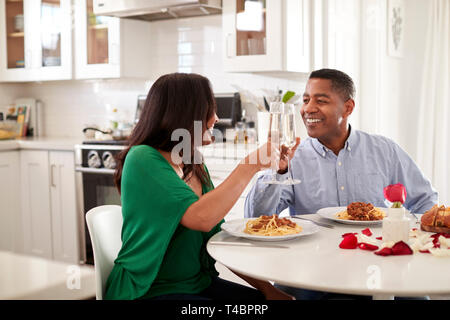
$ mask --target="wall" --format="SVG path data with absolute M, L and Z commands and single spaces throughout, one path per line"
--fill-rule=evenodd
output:
M 421 92 L 421 82 L 424 60 L 427 23 L 427 14 L 429 7 L 428 0 L 410 0 L 404 1 L 405 6 L 404 25 L 404 48 L 402 57 L 394 57 L 388 54 L 387 43 L 387 10 L 388 0 L 363 0 L 362 11 L 361 56 L 361 102 L 359 107 L 361 111 L 361 126 L 365 131 L 384 135 L 391 138 L 398 143 L 416 160 L 416 146 L 418 114 Z

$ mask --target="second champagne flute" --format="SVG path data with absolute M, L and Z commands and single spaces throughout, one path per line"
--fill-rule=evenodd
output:
M 290 148 L 294 147 L 296 143 L 296 136 L 295 117 L 295 113 L 296 113 L 294 104 L 285 104 L 284 108 L 283 117 L 283 126 L 282 124 L 283 131 L 282 144 L 287 147 Z M 287 185 L 292 185 L 301 183 L 301 180 L 293 179 L 292 177 L 290 165 L 290 159 L 288 156 L 288 179 L 281 183 Z
M 270 141 L 272 146 L 276 146 L 279 150 L 281 140 L 283 127 L 283 123 L 284 103 L 282 102 L 270 102 L 270 117 L 269 126 L 268 141 Z M 267 184 L 283 184 L 276 179 L 277 164 L 272 163 L 272 171 L 273 169 L 272 180 L 262 181 Z

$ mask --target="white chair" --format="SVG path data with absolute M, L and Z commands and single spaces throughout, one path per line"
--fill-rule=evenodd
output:
M 114 262 L 122 245 L 121 232 L 123 222 L 121 206 L 115 205 L 103 205 L 89 210 L 86 215 L 86 219 L 94 254 L 95 275 L 96 281 L 96 298 L 102 301 L 105 290 L 106 281 L 114 265 Z

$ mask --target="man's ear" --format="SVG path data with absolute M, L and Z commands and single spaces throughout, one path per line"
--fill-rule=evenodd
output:
M 345 118 L 349 117 L 352 113 L 355 107 L 355 103 L 353 99 L 349 98 L 344 104 L 344 112 L 343 117 Z

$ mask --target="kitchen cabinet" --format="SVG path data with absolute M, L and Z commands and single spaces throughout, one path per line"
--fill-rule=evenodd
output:
M 230 72 L 277 72 L 281 71 L 300 72 L 310 72 L 312 60 L 311 54 L 312 10 L 311 0 L 259 0 L 255 1 L 241 0 L 223 1 L 223 33 L 225 51 L 224 56 L 224 70 Z
M 120 19 L 115 17 L 97 16 L 93 13 L 93 0 L 77 0 L 74 4 L 75 44 L 76 49 L 75 56 L 75 79 L 111 78 L 132 77 L 145 78 L 149 76 L 151 71 L 149 58 L 151 51 L 150 41 L 146 41 L 146 38 L 151 36 L 151 26 L 149 22 L 126 19 Z
M 36 255 L 46 258 L 75 263 L 79 262 L 79 246 L 75 188 L 74 153 L 70 151 L 21 150 L 21 169 L 22 230 L 24 242 L 24 253 Z
M 63 80 L 72 78 L 72 33 L 71 0 L 0 0 L 0 81 L 17 82 L 49 80 Z
M 53 256 L 54 260 L 76 263 L 79 261 L 80 252 L 79 251 L 79 238 L 78 225 L 75 180 L 75 176 L 74 153 L 66 151 L 50 151 L 49 156 L 50 184 L 50 204 L 51 208 L 52 228 Z
M 48 151 L 21 151 L 21 189 L 22 234 L 24 241 L 24 253 L 39 256 L 45 258 L 52 259 L 53 255 L 52 250 L 51 219 L 49 179 Z
M 18 224 L 20 217 L 20 182 L 19 151 L 6 151 L 0 153 L 0 204 L 0 250 L 9 251 L 15 251 L 18 244 L 15 238 Z
M 306 73 L 323 68 L 332 68 L 344 70 L 353 76 L 358 74 L 358 66 L 360 46 L 360 4 L 358 0 L 348 0 L 344 1 L 330 0 L 232 0 L 223 2 L 224 70 L 230 72 L 269 72 L 286 74 L 287 72 Z

